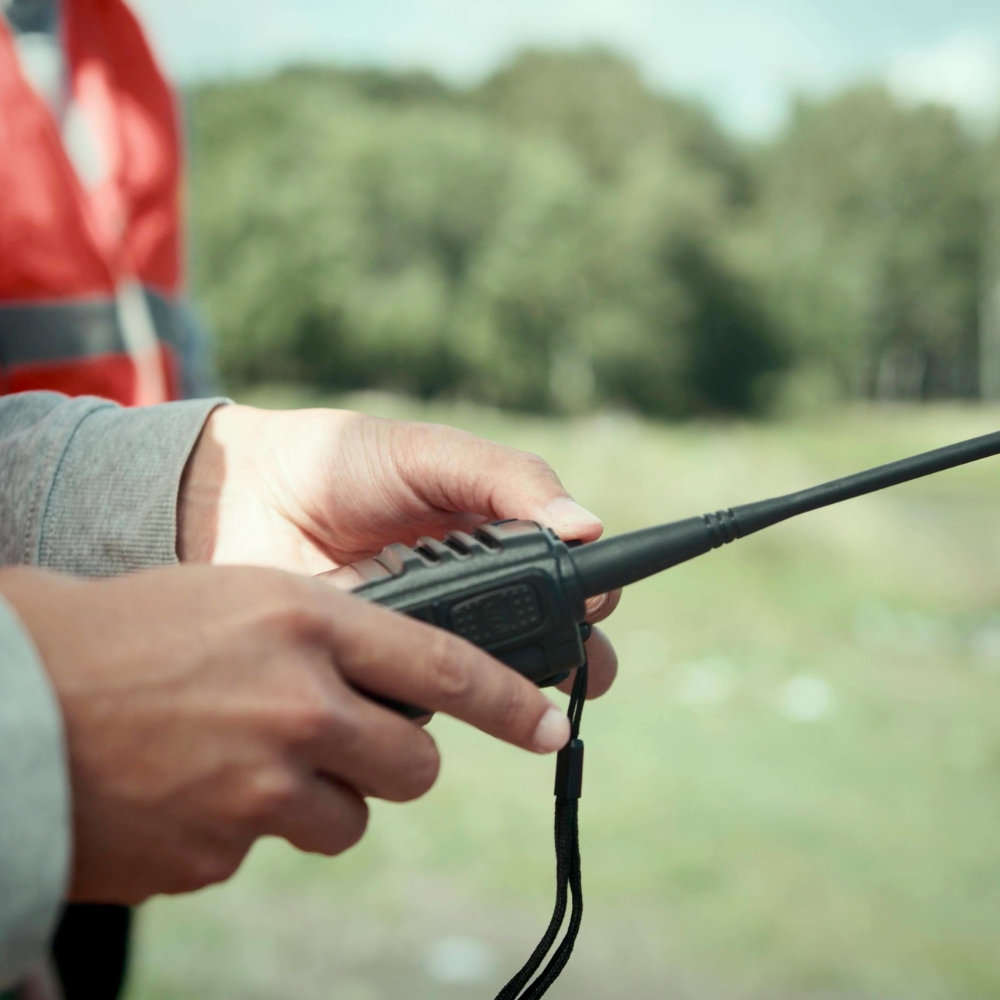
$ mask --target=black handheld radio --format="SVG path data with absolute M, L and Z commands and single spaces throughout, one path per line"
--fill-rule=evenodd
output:
M 556 833 L 559 895 L 553 921 L 531 959 L 499 995 L 497 1000 L 532 1000 L 543 995 L 569 959 L 581 915 L 578 842 L 576 835 L 576 803 L 580 790 L 583 746 L 577 735 L 586 690 L 585 599 L 643 579 L 794 516 L 1000 453 L 1000 431 L 791 494 L 662 525 L 576 547 L 561 540 L 549 529 L 528 521 L 508 521 L 483 525 L 470 533 L 452 532 L 442 540 L 422 538 L 414 548 L 394 543 L 376 556 L 329 573 L 353 584 L 355 594 L 445 629 L 469 640 L 542 687 L 558 683 L 574 669 L 579 669 L 570 706 L 573 740 L 560 756 L 557 772 Z M 567 886 L 572 890 L 574 903 L 567 935 L 540 976 L 528 985 L 553 944 L 565 915 Z M 412 717 L 423 714 L 418 708 L 387 702 Z
M 575 560 L 583 548 L 574 551 L 549 529 L 530 521 L 511 520 L 482 525 L 471 533 L 451 532 L 442 541 L 423 537 L 414 548 L 398 544 L 388 546 L 379 556 L 358 562 L 329 574 L 357 582 L 353 593 L 452 632 L 477 645 L 540 686 L 556 684 L 583 663 L 584 604 L 586 595 Z M 420 709 L 396 706 L 410 716 L 423 714 Z
M 550 530 L 530 521 L 506 521 L 481 526 L 470 534 L 454 531 L 441 540 L 423 537 L 414 548 L 394 543 L 377 556 L 330 573 L 357 582 L 353 593 L 465 637 L 542 687 L 558 682 L 583 663 L 584 600 L 638 581 L 790 517 L 1000 453 L 1000 432 L 876 468 L 791 495 L 740 506 L 572 548 Z

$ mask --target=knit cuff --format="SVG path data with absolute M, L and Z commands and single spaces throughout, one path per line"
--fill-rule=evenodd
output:
M 145 568 L 176 564 L 177 506 L 180 481 L 189 456 L 211 411 L 227 401 L 218 398 L 165 404 L 148 408 L 122 409 L 111 405 L 94 409 L 83 417 L 62 454 L 44 505 L 37 562 L 40 566 L 73 574 L 95 577 L 121 575 Z

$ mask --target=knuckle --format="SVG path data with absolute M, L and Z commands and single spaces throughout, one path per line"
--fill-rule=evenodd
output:
M 540 454 L 524 451 L 519 451 L 514 453 L 515 464 L 519 465 L 524 471 L 540 478 L 557 480 L 556 474 L 549 463 Z
M 279 817 L 293 807 L 300 794 L 300 783 L 292 773 L 279 769 L 261 771 L 254 776 L 246 793 L 243 813 L 245 819 L 256 825 L 265 823 Z
M 446 703 L 465 701 L 474 688 L 474 678 L 467 659 L 460 644 L 444 632 L 434 635 L 430 641 L 428 653 L 432 672 L 432 683 L 438 696 Z
M 354 846 L 361 840 L 367 829 L 369 818 L 369 809 L 364 800 L 357 796 L 352 796 L 349 804 L 344 807 L 336 841 L 330 853 L 339 853 L 345 851 Z
M 308 701 L 297 707 L 289 721 L 289 742 L 298 749 L 312 746 L 321 741 L 334 729 L 344 729 L 332 704 L 328 699 Z
M 266 622 L 274 631 L 283 636 L 290 636 L 297 637 L 306 633 L 314 626 L 315 618 L 312 608 L 309 604 L 291 595 L 278 597 L 269 608 L 266 617 Z
M 331 705 L 328 720 L 324 733 L 326 742 L 332 746 L 339 757 L 352 760 L 363 758 L 368 748 L 367 743 L 371 736 L 359 714 L 348 705 Z
M 516 676 L 511 675 L 501 689 L 495 701 L 492 714 L 499 730 L 506 733 L 512 733 L 525 729 L 533 731 L 536 720 L 534 716 L 541 713 L 532 713 L 523 687 Z
M 519 453 L 524 464 L 538 470 L 551 471 L 551 468 L 546 460 L 540 455 L 533 452 L 523 451 Z
M 440 755 L 432 740 L 428 739 L 428 746 L 411 756 L 402 778 L 401 786 L 396 794 L 392 796 L 392 801 L 405 802 L 422 797 L 433 787 L 440 773 L 441 761 Z
M 316 588 L 309 586 L 309 581 L 298 578 L 291 574 L 274 573 L 269 596 L 261 615 L 265 625 L 282 635 L 299 636 L 310 634 L 316 630 L 322 618 L 322 609 Z
M 188 885 L 184 892 L 226 881 L 234 875 L 241 864 L 243 854 L 232 851 L 213 850 L 204 852 L 189 862 L 186 881 Z
M 286 748 L 298 752 L 304 751 L 329 738 L 330 733 L 341 729 L 347 724 L 335 694 L 310 664 L 306 664 L 300 676 L 296 678 L 289 678 L 292 688 L 283 702 L 272 707 L 273 725 L 279 739 Z

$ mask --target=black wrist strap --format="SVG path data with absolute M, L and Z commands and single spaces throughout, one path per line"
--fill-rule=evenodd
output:
M 555 908 L 547 929 L 538 945 L 526 963 L 498 994 L 496 1000 L 537 1000 L 542 997 L 561 974 L 571 955 L 582 920 L 583 906 L 579 844 L 578 811 L 582 782 L 584 744 L 579 738 L 581 717 L 586 698 L 588 668 L 585 664 L 577 670 L 568 711 L 571 728 L 571 741 L 558 753 L 555 790 L 555 845 L 557 876 Z M 529 983 L 552 948 L 563 925 L 570 895 L 572 904 L 568 925 L 563 939 L 537 978 Z

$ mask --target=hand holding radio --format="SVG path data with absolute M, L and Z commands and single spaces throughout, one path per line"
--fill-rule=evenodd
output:
M 573 502 L 551 467 L 540 458 L 445 426 L 373 418 L 349 411 L 322 409 L 276 412 L 235 405 L 221 407 L 212 414 L 188 464 L 179 501 L 178 554 L 184 562 L 258 564 L 313 576 L 375 555 L 387 545 L 458 530 L 469 531 L 486 522 L 522 517 L 545 525 L 565 540 L 592 542 L 603 533 L 600 520 Z M 595 630 L 587 642 L 591 698 L 609 689 L 618 667 L 614 651 L 605 636 Z M 586 609 L 588 621 L 595 624 L 613 612 L 621 593 L 591 597 Z
M 585 698 L 590 692 L 588 658 L 606 678 L 614 675 L 611 647 L 596 645 L 589 618 L 612 608 L 614 591 L 798 515 L 1000 453 L 1000 433 L 986 435 L 785 496 L 717 511 L 598 542 L 602 525 L 572 502 L 551 470 L 538 459 L 442 428 L 374 421 L 351 414 L 287 414 L 267 419 L 235 411 L 219 413 L 219 423 L 192 459 L 187 496 L 181 495 L 181 555 L 209 559 L 246 551 L 248 527 L 256 521 L 284 533 L 288 557 L 358 597 L 467 640 L 540 687 L 573 680 L 568 714 L 569 738 L 558 757 L 555 786 L 556 904 L 548 926 L 528 960 L 500 991 L 497 1000 L 539 1000 L 557 979 L 572 953 L 583 914 L 578 822 L 584 752 L 579 728 Z M 370 686 L 365 692 L 384 707 L 415 719 L 435 706 L 419 698 L 401 698 Z M 204 509 L 218 513 L 213 532 L 206 534 Z M 210 486 L 201 518 L 197 513 L 205 482 Z M 244 460 L 226 476 L 226 457 Z
M 343 594 L 321 582 L 266 569 L 181 566 L 105 581 L 79 580 L 25 567 L 0 571 L 0 593 L 14 608 L 35 642 L 64 719 L 73 816 L 71 899 L 136 903 L 155 893 L 190 891 L 232 875 L 257 836 L 281 836 L 303 850 L 330 855 L 341 853 L 361 838 L 367 822 L 367 796 L 405 802 L 423 795 L 436 781 L 439 751 L 429 733 L 357 692 L 362 688 L 380 697 L 412 701 L 452 715 L 536 754 L 556 751 L 569 738 L 569 722 L 538 688 L 457 637 Z

